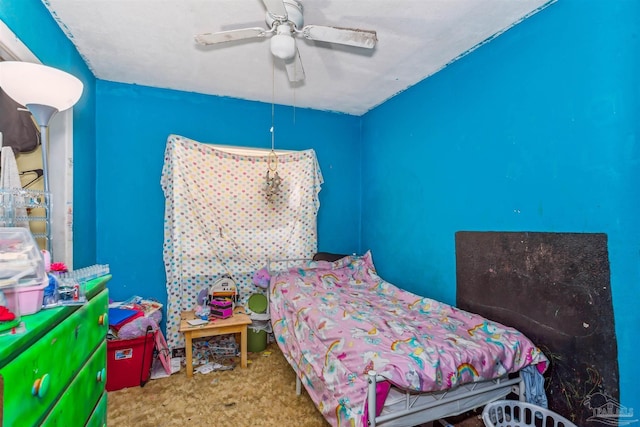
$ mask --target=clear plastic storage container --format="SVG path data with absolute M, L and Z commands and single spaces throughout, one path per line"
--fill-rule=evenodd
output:
M 3 292 L 5 298 L 17 298 L 21 315 L 37 313 L 42 307 L 44 289 L 48 283 L 48 277 L 45 270 L 44 257 L 29 229 L 18 227 L 0 227 L 0 287 L 3 283 L 7 287 Z

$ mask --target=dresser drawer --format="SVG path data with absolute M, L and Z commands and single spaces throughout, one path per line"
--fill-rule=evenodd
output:
M 44 421 L 41 427 L 50 427 L 54 426 L 63 427 L 82 427 L 89 418 L 96 404 L 104 393 L 104 389 L 106 380 L 106 359 L 107 349 L 105 341 L 92 356 L 68 388 Z
M 106 427 L 107 423 L 107 392 L 104 392 L 101 398 L 93 412 L 85 427 Z
M 5 388 L 4 399 L 4 423 L 8 426 L 28 426 L 37 425 L 50 409 L 63 391 L 84 365 L 87 357 L 105 338 L 108 328 L 106 316 L 108 309 L 108 292 L 105 290 L 79 309 L 0 370 L 0 374 L 4 377 Z

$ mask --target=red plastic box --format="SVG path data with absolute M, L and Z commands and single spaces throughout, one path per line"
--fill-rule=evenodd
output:
M 149 380 L 153 357 L 156 332 L 149 332 L 145 336 L 129 340 L 111 340 L 107 341 L 107 374 L 106 391 L 113 391 L 128 387 L 143 386 Z

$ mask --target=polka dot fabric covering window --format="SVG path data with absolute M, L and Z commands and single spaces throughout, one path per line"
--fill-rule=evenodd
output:
M 269 201 L 265 192 L 266 175 L 269 168 L 268 152 L 262 155 L 232 154 L 219 147 L 171 134 L 167 141 L 161 183 L 165 198 L 164 245 L 163 254 L 167 279 L 167 341 L 170 348 L 183 347 L 184 341 L 178 330 L 181 311 L 193 309 L 200 290 L 207 288 L 223 274 L 230 274 L 236 282 L 241 296 L 240 304 L 244 304 L 253 291 L 252 276 L 254 272 L 265 266 L 268 259 L 299 258 L 310 258 L 317 250 L 317 214 L 319 206 L 318 196 L 323 180 L 314 150 L 309 150 L 278 154 L 278 174 L 282 178 L 281 191 Z

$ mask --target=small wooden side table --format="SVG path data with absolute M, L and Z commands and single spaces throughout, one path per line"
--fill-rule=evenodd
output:
M 252 322 L 249 316 L 242 311 L 236 311 L 231 318 L 223 319 L 218 319 L 212 320 L 205 324 L 197 326 L 193 326 L 188 323 L 188 320 L 197 319 L 193 311 L 185 311 L 181 313 L 181 319 L 179 331 L 185 334 L 186 358 L 186 372 L 188 377 L 193 377 L 192 352 L 192 339 L 220 335 L 233 334 L 240 335 L 241 367 L 246 369 L 247 365 L 247 326 Z

